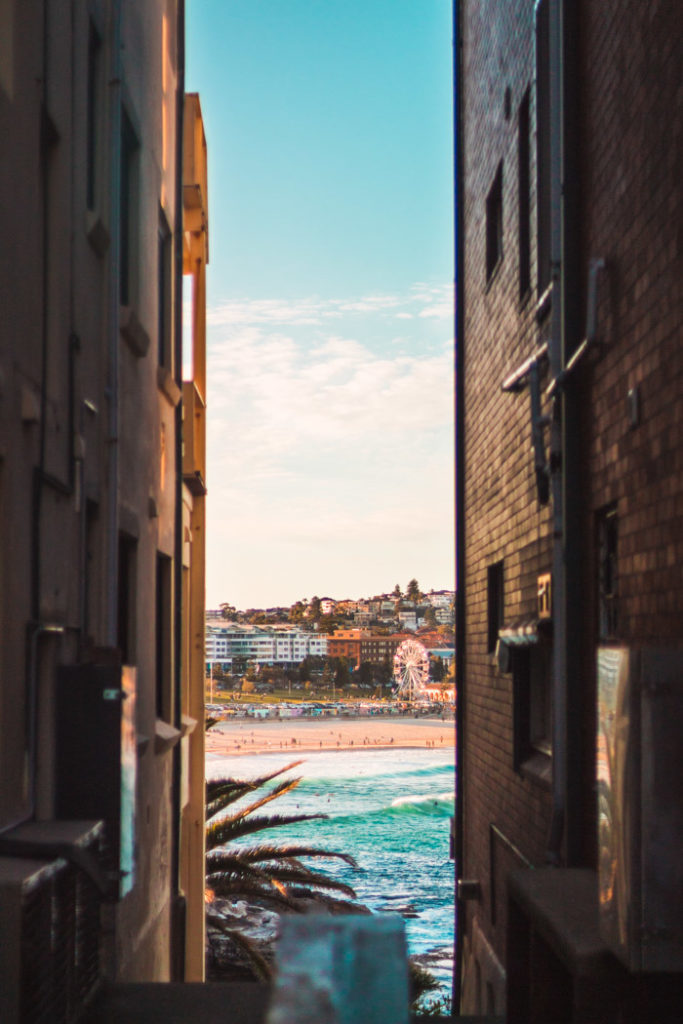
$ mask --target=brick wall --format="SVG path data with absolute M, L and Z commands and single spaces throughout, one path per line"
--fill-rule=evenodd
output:
M 682 337 L 683 225 L 681 203 L 683 116 L 683 20 L 672 2 L 585 0 L 578 5 L 579 128 L 575 143 L 578 154 L 578 292 L 567 294 L 568 314 L 585 323 L 589 260 L 603 256 L 607 267 L 599 282 L 597 327 L 600 344 L 582 363 L 570 385 L 581 401 L 578 429 L 580 530 L 578 549 L 567 554 L 581 561 L 581 672 L 573 683 L 585 741 L 579 763 L 572 765 L 583 790 L 584 864 L 595 866 L 593 733 L 600 554 L 597 541 L 598 516 L 609 506 L 618 514 L 616 641 L 681 646 L 683 595 L 683 341 Z M 550 816 L 548 781 L 515 770 L 513 759 L 513 678 L 498 670 L 488 644 L 487 569 L 503 562 L 503 622 L 535 615 L 537 576 L 552 569 L 550 506 L 539 506 L 535 487 L 528 388 L 518 394 L 502 393 L 500 384 L 550 336 L 539 307 L 536 260 L 536 129 L 534 6 L 529 0 L 464 0 L 460 5 L 463 32 L 464 276 L 466 627 L 463 757 L 465 877 L 481 882 L 481 901 L 469 904 L 463 930 L 471 937 L 475 921 L 501 961 L 505 956 L 505 875 L 524 858 L 537 865 L 544 859 Z M 530 105 L 530 290 L 520 297 L 518 139 L 518 109 L 528 88 Z M 502 248 L 495 268 L 487 256 L 487 200 L 502 167 Z M 636 395 L 629 412 L 628 392 Z
M 595 512 L 615 502 L 618 516 L 618 637 L 635 643 L 672 642 L 682 645 L 681 612 L 683 605 L 683 375 L 682 299 L 683 277 L 683 80 L 680 55 L 683 50 L 683 20 L 678 5 L 666 2 L 639 3 L 635 0 L 628 3 L 587 3 L 582 32 L 586 66 L 593 70 L 585 79 L 583 133 L 584 257 L 603 256 L 607 264 L 598 310 L 598 329 L 603 346 L 586 375 L 586 422 L 592 498 L 586 519 L 586 532 L 593 537 Z M 638 389 L 639 424 L 630 427 L 626 400 L 630 389 Z
M 483 899 L 474 912 L 501 960 L 505 954 L 505 872 L 520 862 L 495 838 L 495 907 L 491 907 L 490 825 L 495 825 L 534 864 L 543 860 L 549 817 L 548 785 L 522 776 L 513 768 L 512 675 L 499 672 L 488 649 L 487 567 L 503 561 L 503 621 L 536 614 L 536 575 L 551 570 L 550 513 L 536 502 L 528 390 L 518 394 L 502 393 L 501 384 L 547 337 L 547 325 L 536 322 L 535 249 L 533 230 L 531 250 L 531 290 L 520 299 L 518 245 L 518 110 L 526 91 L 530 90 L 531 140 L 535 118 L 533 5 L 521 0 L 500 0 L 495 4 L 464 3 L 465 67 L 465 279 L 466 585 L 467 629 L 464 757 L 465 813 L 465 876 L 481 881 Z M 503 256 L 486 282 L 486 198 L 502 161 Z M 531 228 L 534 224 L 535 168 L 531 144 Z

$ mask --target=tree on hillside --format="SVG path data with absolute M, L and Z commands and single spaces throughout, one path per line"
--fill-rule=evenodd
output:
M 394 588 L 393 593 L 392 591 L 393 595 L 396 599 L 400 599 L 402 595 L 402 592 L 399 584 L 397 583 Z
M 304 604 L 302 601 L 298 601 L 289 608 L 289 620 L 293 622 L 299 622 L 303 619 L 306 609 Z
M 407 599 L 417 603 L 421 599 L 421 593 L 417 579 L 414 578 L 409 581 L 407 588 L 406 595 Z
M 446 669 L 442 658 L 438 656 L 430 659 L 430 675 L 432 680 L 437 683 L 442 681 L 446 673 Z
M 357 680 L 361 685 L 368 686 L 372 684 L 374 677 L 374 672 L 375 666 L 370 662 L 365 661 L 361 663 L 360 667 L 357 674 Z
M 308 617 L 316 621 L 320 619 L 321 612 L 320 605 L 321 604 L 320 599 L 316 594 L 312 598 L 307 611 Z
M 424 624 L 434 629 L 437 625 L 437 621 L 435 609 L 431 605 L 427 607 L 424 616 Z
M 237 616 L 237 612 L 235 607 L 227 602 L 220 603 L 221 617 L 224 619 L 234 621 Z
M 334 679 L 336 688 L 341 689 L 347 688 L 350 683 L 350 675 L 348 663 L 346 657 L 341 657 L 333 660 L 337 662 Z
M 320 633 L 332 633 L 338 624 L 338 618 L 333 613 L 328 615 L 321 615 L 318 621 L 318 629 Z

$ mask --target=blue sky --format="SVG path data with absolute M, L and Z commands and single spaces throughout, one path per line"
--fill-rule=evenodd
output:
M 208 607 L 226 599 L 240 607 L 286 604 L 315 594 L 342 598 L 374 594 L 416 576 L 423 588 L 451 587 L 453 582 L 452 361 L 452 224 L 451 1 L 440 0 L 189 0 L 187 10 L 187 88 L 200 93 L 209 153 L 210 266 L 208 284 Z

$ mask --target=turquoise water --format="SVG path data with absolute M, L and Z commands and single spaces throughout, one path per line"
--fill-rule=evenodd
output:
M 297 789 L 271 804 L 273 812 L 323 812 L 329 819 L 273 830 L 272 841 L 303 841 L 352 854 L 358 863 L 358 870 L 334 861 L 319 861 L 313 866 L 352 885 L 360 901 L 376 912 L 398 912 L 405 920 L 409 953 L 417 955 L 444 987 L 449 987 L 452 973 L 454 869 L 449 857 L 449 826 L 454 807 L 454 750 L 419 749 L 325 752 L 303 755 L 305 762 L 291 773 L 304 778 Z M 291 755 L 269 754 L 237 758 L 213 758 L 206 763 L 209 777 L 224 775 L 251 778 L 292 762 Z

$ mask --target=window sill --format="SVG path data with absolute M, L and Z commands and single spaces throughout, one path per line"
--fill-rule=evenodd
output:
M 527 759 L 522 762 L 519 768 L 519 772 L 523 777 L 529 781 L 539 785 L 546 789 L 550 790 L 552 785 L 552 759 L 549 755 L 536 751 L 531 754 Z
M 491 289 L 499 274 L 502 263 L 502 256 L 499 256 L 490 273 L 487 277 L 484 291 L 485 295 Z
M 85 225 L 86 235 L 90 244 L 99 257 L 103 257 L 109 248 L 110 240 L 109 233 L 98 211 L 89 209 L 86 213 L 86 220 Z
M 546 319 L 550 312 L 552 307 L 552 294 L 553 288 L 552 283 L 546 287 L 546 288 L 538 300 L 536 307 L 535 315 L 537 323 L 541 323 Z
M 182 737 L 181 731 L 172 726 L 168 723 L 161 719 L 157 718 L 155 724 L 155 737 L 154 744 L 155 754 L 159 755 L 165 753 L 174 747 Z
M 157 369 L 157 384 L 159 389 L 168 400 L 172 407 L 177 407 L 181 397 L 181 391 L 167 367 L 160 365 Z
M 150 345 L 150 338 L 148 333 L 140 322 L 136 310 L 131 306 L 121 306 L 119 323 L 121 335 L 127 343 L 131 351 L 138 359 L 147 355 Z

